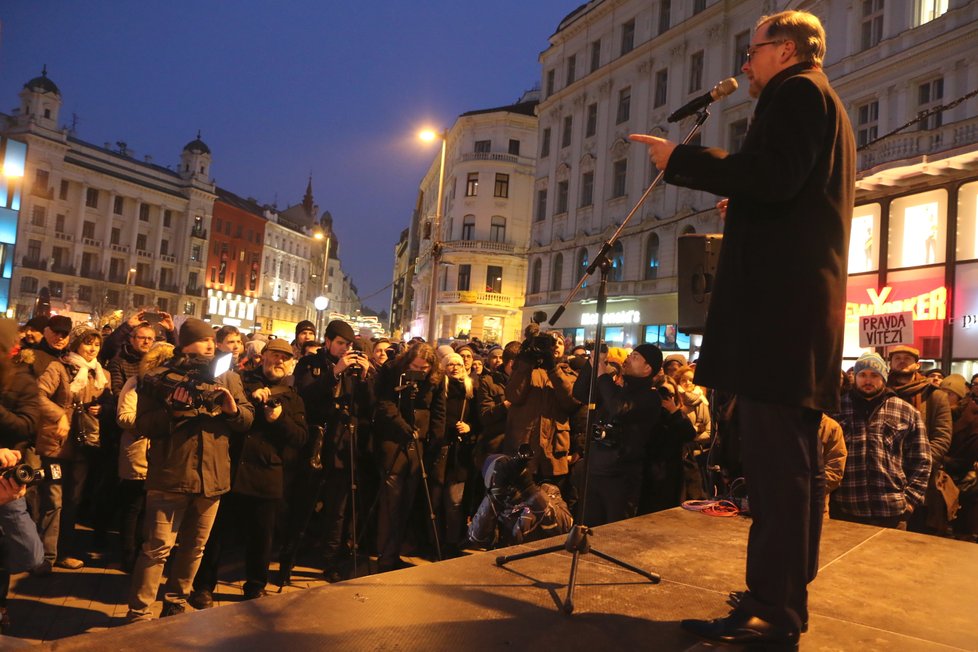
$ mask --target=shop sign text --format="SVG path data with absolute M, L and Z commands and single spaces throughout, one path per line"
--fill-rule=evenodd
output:
M 894 288 L 887 286 L 878 292 L 871 287 L 867 291 L 871 303 L 846 302 L 846 320 L 854 319 L 865 316 L 890 314 L 904 312 L 912 312 L 912 320 L 944 320 L 946 317 L 947 289 L 942 287 L 905 299 L 898 299 L 888 300 Z
M 641 320 L 640 312 L 636 310 L 627 310 L 629 311 L 609 312 L 604 315 L 604 325 L 610 325 L 639 324 Z M 584 313 L 581 317 L 581 326 L 587 326 L 597 325 L 598 320 L 598 313 Z

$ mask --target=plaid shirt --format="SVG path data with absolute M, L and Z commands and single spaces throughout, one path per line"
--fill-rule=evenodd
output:
M 832 495 L 832 501 L 840 511 L 853 516 L 867 518 L 885 518 L 903 514 L 909 506 L 915 508 L 922 504 L 931 469 L 928 439 L 920 414 L 914 407 L 898 397 L 889 390 L 885 390 L 888 394 L 870 415 L 868 420 L 857 410 L 854 402 L 864 400 L 850 392 L 842 397 L 840 412 L 835 418 L 842 427 L 848 453 L 842 483 Z

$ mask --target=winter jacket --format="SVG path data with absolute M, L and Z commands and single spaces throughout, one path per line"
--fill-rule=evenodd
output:
M 237 406 L 237 413 L 231 416 L 220 413 L 213 417 L 202 412 L 190 415 L 176 414 L 167 396 L 158 396 L 159 390 L 143 379 L 138 388 L 136 431 L 152 439 L 149 450 L 146 489 L 215 497 L 229 491 L 231 483 L 230 454 L 230 439 L 241 435 L 251 427 L 254 419 L 254 407 L 244 394 L 240 377 L 230 370 L 217 378 L 216 382 L 229 390 Z M 169 369 L 185 372 L 194 366 L 195 362 L 191 357 L 175 358 L 150 374 Z
M 243 374 L 242 381 L 245 393 L 251 401 L 255 414 L 253 425 L 243 438 L 236 439 L 232 444 L 232 458 L 233 466 L 232 493 L 265 498 L 282 498 L 284 491 L 283 460 L 286 448 L 297 450 L 305 444 L 308 434 L 303 400 L 293 388 L 284 384 L 270 385 L 262 370 L 258 368 Z M 253 392 L 261 387 L 272 387 L 274 399 L 280 402 L 283 411 L 273 423 L 266 420 L 263 404 L 252 396 Z
M 551 369 L 535 368 L 532 362 L 518 358 L 514 363 L 513 372 L 505 390 L 506 399 L 511 403 L 507 419 L 506 434 L 503 444 L 503 453 L 514 454 L 524 442 L 530 444 L 533 455 L 529 465 L 530 471 L 538 477 L 544 478 L 555 477 L 567 474 L 569 470 L 569 454 L 571 446 L 571 418 L 581 404 L 573 397 L 573 388 L 577 375 L 567 363 L 558 363 Z

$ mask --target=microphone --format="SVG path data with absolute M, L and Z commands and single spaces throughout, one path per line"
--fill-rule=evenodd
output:
M 703 95 L 692 100 L 685 105 L 668 116 L 667 121 L 670 123 L 674 123 L 694 114 L 716 101 L 731 94 L 738 88 L 738 84 L 735 78 L 731 77 L 721 81 L 715 85 L 711 91 Z

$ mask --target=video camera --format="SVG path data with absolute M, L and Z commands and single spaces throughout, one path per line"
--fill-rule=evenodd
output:
M 198 410 L 215 417 L 220 411 L 225 395 L 222 386 L 216 384 L 215 379 L 230 369 L 233 354 L 226 354 L 212 359 L 201 358 L 200 363 L 184 369 L 166 367 L 158 372 L 147 374 L 143 379 L 143 388 L 177 411 Z M 183 388 L 189 395 L 189 402 L 174 401 L 172 395 L 177 388 Z
M 520 356 L 528 360 L 532 360 L 535 368 L 552 366 L 556 352 L 556 341 L 552 334 L 540 334 L 540 324 L 546 320 L 547 316 L 544 311 L 535 311 L 530 319 L 532 323 L 527 326 L 524 331 L 525 338 L 520 347 Z
M 60 465 L 55 463 L 45 465 L 40 468 L 35 468 L 26 463 L 0 469 L 0 477 L 13 479 L 16 483 L 26 486 L 30 486 L 35 485 L 45 480 L 49 480 L 55 482 L 61 480 L 62 475 Z

